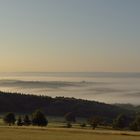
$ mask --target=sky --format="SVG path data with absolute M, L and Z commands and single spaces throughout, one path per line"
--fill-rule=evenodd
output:
M 0 0 L 0 72 L 48 72 L 120 72 L 140 72 L 140 7 L 140 0 Z

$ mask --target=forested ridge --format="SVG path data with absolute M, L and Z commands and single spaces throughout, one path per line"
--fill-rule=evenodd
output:
M 54 98 L 46 96 L 27 95 L 18 93 L 12 93 L 0 92 L 0 113 L 12 112 L 19 113 L 31 113 L 37 109 L 39 109 L 43 111 L 46 115 L 60 116 L 64 116 L 66 113 L 71 112 L 76 113 L 74 114 L 78 117 L 101 116 L 105 118 L 112 119 L 116 117 L 117 115 L 123 113 L 128 114 L 135 113 L 132 111 L 130 111 L 126 109 L 112 105 L 98 102 L 94 101 L 90 101 L 81 99 L 70 98 L 62 97 L 56 97 Z

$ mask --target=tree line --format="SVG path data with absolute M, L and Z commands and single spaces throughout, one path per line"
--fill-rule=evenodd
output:
M 21 118 L 21 116 L 18 116 L 17 120 L 14 113 L 7 113 L 4 117 L 3 119 L 5 123 L 9 125 L 9 126 L 14 125 L 15 125 L 15 123 L 19 126 L 27 126 L 31 125 L 36 126 L 42 126 L 40 127 L 47 126 L 48 124 L 48 120 L 45 115 L 44 113 L 39 110 L 36 110 L 32 115 L 31 119 L 28 115 L 26 115 Z M 123 114 L 119 114 L 113 121 L 112 126 L 113 129 L 122 130 L 127 130 L 140 131 L 140 115 L 133 116 L 127 116 Z M 108 124 L 105 124 L 103 118 L 100 116 L 92 116 L 87 120 L 87 124 L 85 123 L 80 123 L 80 126 L 83 128 L 87 126 L 88 123 L 93 129 L 94 129 L 100 125 L 102 125 L 106 126 Z M 72 112 L 67 112 L 69 113 L 65 114 L 66 126 L 67 128 L 71 128 L 73 123 L 76 123 L 76 117 L 74 113 Z

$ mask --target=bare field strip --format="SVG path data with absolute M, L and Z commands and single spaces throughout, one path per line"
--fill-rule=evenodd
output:
M 90 139 L 101 140 L 139 140 L 140 138 L 140 132 L 119 131 L 103 130 L 89 130 L 79 129 L 69 128 L 71 129 L 65 128 L 48 128 L 30 127 L 8 127 L 2 126 L 4 127 L 0 127 L 0 140 L 39 140 L 47 140 L 45 139 L 52 140 L 90 140 Z

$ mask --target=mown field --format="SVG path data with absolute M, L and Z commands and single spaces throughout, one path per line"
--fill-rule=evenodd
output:
M 126 132 L 119 131 L 101 130 L 89 130 L 81 129 L 69 128 L 71 129 L 65 128 L 48 128 L 30 127 L 9 127 L 1 126 L 0 129 L 0 140 L 140 140 L 140 133 L 138 132 L 130 132 L 124 131 Z

